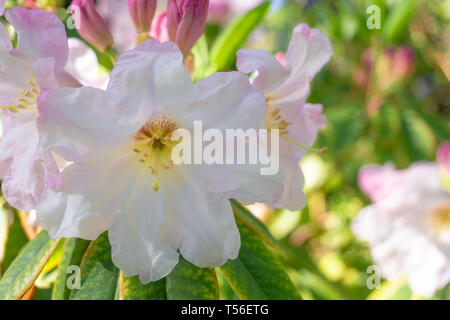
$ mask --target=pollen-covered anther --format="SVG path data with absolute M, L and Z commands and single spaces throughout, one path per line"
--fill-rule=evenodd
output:
M 140 163 L 144 165 L 144 167 L 150 169 L 155 178 L 152 187 L 155 192 L 159 190 L 159 183 L 158 179 L 161 168 L 167 170 L 173 168 L 174 164 L 171 158 L 171 153 L 173 148 L 179 141 L 172 141 L 172 133 L 181 126 L 173 119 L 167 116 L 161 116 L 159 117 L 152 118 L 143 125 L 135 134 L 133 140 L 133 146 L 132 151 L 137 154 Z
M 288 128 L 291 124 L 291 122 L 289 122 L 283 119 L 279 108 L 277 108 L 266 112 L 266 121 L 265 119 L 266 128 L 270 130 L 271 129 L 279 129 L 281 134 L 288 134 Z
M 0 106 L 1 109 L 8 109 L 16 114 L 20 110 L 28 109 L 33 110 L 35 109 L 29 107 L 37 104 L 37 99 L 40 93 L 40 88 L 34 79 L 32 79 L 27 81 L 30 87 L 27 89 L 20 90 L 18 93 L 17 100 L 18 103 L 9 105 Z

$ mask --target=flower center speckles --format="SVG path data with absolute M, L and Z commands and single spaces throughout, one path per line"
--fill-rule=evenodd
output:
M 450 234 L 450 203 L 448 203 L 434 208 L 430 214 L 429 219 L 429 223 L 433 230 L 435 235 L 439 237 L 443 236 L 445 239 L 449 238 Z
M 13 112 L 17 113 L 21 110 L 36 110 L 37 99 L 40 93 L 40 88 L 33 75 L 33 78 L 27 81 L 29 88 L 21 90 L 18 93 L 17 100 L 17 104 L 6 105 L 0 106 L 0 109 L 8 109 Z
M 171 153 L 173 148 L 178 142 L 172 140 L 172 135 L 175 130 L 179 128 L 178 123 L 172 118 L 165 116 L 153 118 L 146 122 L 135 134 L 133 139 L 132 150 L 137 154 L 140 163 L 151 171 L 155 178 L 152 184 L 152 187 L 155 192 L 159 190 L 159 173 L 162 168 L 167 170 L 173 167 L 174 165 L 171 159 Z

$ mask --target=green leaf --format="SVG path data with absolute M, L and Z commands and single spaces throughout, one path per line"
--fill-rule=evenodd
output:
M 194 81 L 196 81 L 204 77 L 207 71 L 209 64 L 209 56 L 208 45 L 205 34 L 198 40 L 198 41 L 191 51 L 194 58 L 194 73 L 193 77 Z
M 226 279 L 240 299 L 301 299 L 301 297 L 288 275 L 276 257 L 274 251 L 270 248 L 250 229 L 238 218 L 236 222 L 240 231 L 241 239 L 241 247 L 239 255 L 237 259 L 228 261 L 225 265 L 220 268 Z
M 141 283 L 138 276 L 131 277 L 127 277 L 122 271 L 120 275 L 119 290 L 119 300 L 166 300 L 166 280 L 165 278 L 155 282 L 151 282 L 145 285 Z
M 10 265 L 17 256 L 20 251 L 29 240 L 24 232 L 21 224 L 20 219 L 16 211 L 12 209 L 13 215 L 13 223 L 9 228 L 7 242 L 6 240 L 4 255 L 2 265 L 2 271 L 7 270 Z
M 119 269 L 115 267 L 111 259 L 111 248 L 106 231 L 96 240 L 90 244 L 83 258 L 80 270 L 81 272 L 81 284 L 80 289 L 73 289 L 69 299 L 73 300 L 114 300 L 116 296 L 119 274 Z
M 436 141 L 435 137 L 432 131 L 425 121 L 419 117 L 417 113 L 406 109 L 401 115 L 403 136 L 404 140 L 404 146 L 405 146 L 410 158 L 414 161 L 423 160 L 431 160 L 434 156 Z
M 243 45 L 251 33 L 264 18 L 266 15 L 270 6 L 270 2 L 264 2 L 254 9 L 232 21 L 230 25 L 221 33 L 214 43 L 211 50 L 210 59 L 211 64 L 207 74 L 210 74 L 219 71 L 223 71 L 233 66 L 236 57 L 236 53 Z
M 236 218 L 240 219 L 244 224 L 256 234 L 268 245 L 274 249 L 280 254 L 284 253 L 283 252 L 282 248 L 277 240 L 273 236 L 264 224 L 258 219 L 247 209 L 243 206 L 237 200 L 231 199 L 230 201 Z
M 21 298 L 32 286 L 34 282 L 39 275 L 42 269 L 52 254 L 59 242 L 59 240 L 51 240 L 46 231 L 41 231 L 33 240 L 26 245 L 9 267 L 0 281 L 0 300 L 9 300 Z
M 400 0 L 402 1 L 397 1 L 391 11 L 387 17 L 386 21 L 383 28 L 384 32 L 384 38 L 390 43 L 395 43 L 400 41 L 404 36 L 408 28 L 409 23 L 414 13 L 419 6 L 421 1 L 417 0 Z
M 71 239 L 66 239 L 64 245 L 60 262 L 58 266 L 57 275 L 53 289 L 52 294 L 52 300 L 65 300 L 69 298 L 71 291 L 67 285 L 67 278 L 74 272 L 67 268 L 71 266 L 80 266 L 82 258 L 86 251 L 91 241 L 77 238 L 69 238 Z
M 172 271 L 166 278 L 167 292 L 167 298 L 170 300 L 212 300 L 219 299 L 219 288 L 214 268 L 199 268 L 186 261 L 180 256 L 179 262 Z

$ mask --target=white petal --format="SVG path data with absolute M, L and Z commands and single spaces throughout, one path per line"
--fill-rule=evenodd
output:
M 180 120 L 187 128 L 192 128 L 193 121 L 202 121 L 203 129 L 213 128 L 218 130 L 233 129 L 241 129 L 246 130 L 250 128 L 255 129 L 264 128 L 265 110 L 265 101 L 263 95 L 251 87 L 247 77 L 243 74 L 239 72 L 228 72 L 226 73 L 216 73 L 206 78 L 199 80 L 196 84 L 199 90 L 199 98 L 190 104 L 185 108 L 180 107 Z
M 176 218 L 177 224 L 177 228 L 181 238 L 179 246 L 180 251 L 184 258 L 194 264 L 200 267 L 217 267 L 222 265 L 229 259 L 235 259 L 238 254 L 240 246 L 240 236 L 234 218 L 230 203 L 224 196 L 207 192 L 196 179 L 194 172 L 185 168 L 178 173 L 174 173 L 176 178 L 167 179 L 168 187 L 172 192 L 169 204 L 169 208 Z
M 86 88 L 65 88 L 48 91 L 41 94 L 38 106 L 40 113 L 38 124 L 41 144 L 45 147 L 57 150 L 66 160 L 75 161 L 81 156 L 91 152 L 96 153 L 103 149 L 119 143 L 139 129 L 139 125 L 135 123 L 128 123 L 120 116 L 114 95 L 103 90 L 84 87 Z
M 85 85 L 93 84 L 97 79 L 99 69 L 97 57 L 94 51 L 82 41 L 78 39 L 74 38 L 69 38 L 68 41 L 69 52 L 68 61 L 66 65 L 65 70 L 76 78 Z
M 259 72 L 254 80 L 253 85 L 260 90 L 265 93 L 271 92 L 285 80 L 289 74 L 288 72 L 272 54 L 266 50 L 260 49 L 240 49 L 237 54 L 237 60 L 236 65 L 238 70 L 247 74 L 255 71 Z
M 123 209 L 124 205 L 134 202 L 133 194 L 138 176 L 133 170 L 134 158 L 129 157 L 129 153 L 119 149 L 112 149 L 107 152 L 82 162 L 73 164 L 67 167 L 62 174 L 64 185 L 56 191 L 48 190 L 37 209 L 37 216 L 40 225 L 47 230 L 52 238 L 67 237 L 79 237 L 87 239 L 95 239 L 112 225 L 118 215 L 126 213 Z
M 139 119 L 147 119 L 156 114 L 167 114 L 172 115 L 185 105 L 196 97 L 196 91 L 188 72 L 184 67 L 182 61 L 183 57 L 175 43 L 168 42 L 162 43 L 155 40 L 150 40 L 143 43 L 136 48 L 121 55 L 117 61 L 111 74 L 108 87 L 108 91 L 116 93 L 123 99 L 123 104 L 126 104 L 126 110 L 129 114 L 134 116 Z

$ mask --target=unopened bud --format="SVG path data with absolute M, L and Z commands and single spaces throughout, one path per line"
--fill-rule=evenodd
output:
M 208 12 L 209 0 L 168 0 L 167 11 L 167 21 L 169 37 L 171 41 L 175 41 L 178 45 L 184 56 L 187 57 L 195 44 L 203 33 L 206 22 Z
M 95 7 L 93 0 L 72 0 L 71 9 L 73 15 L 79 14 L 79 24 L 77 29 L 82 38 L 92 45 L 101 52 L 105 52 L 108 48 L 112 46 L 114 41 L 111 33 L 105 20 Z
M 156 0 L 128 0 L 128 6 L 130 15 L 135 25 L 138 34 L 145 33 L 149 34 L 153 18 L 155 14 L 157 2 Z

